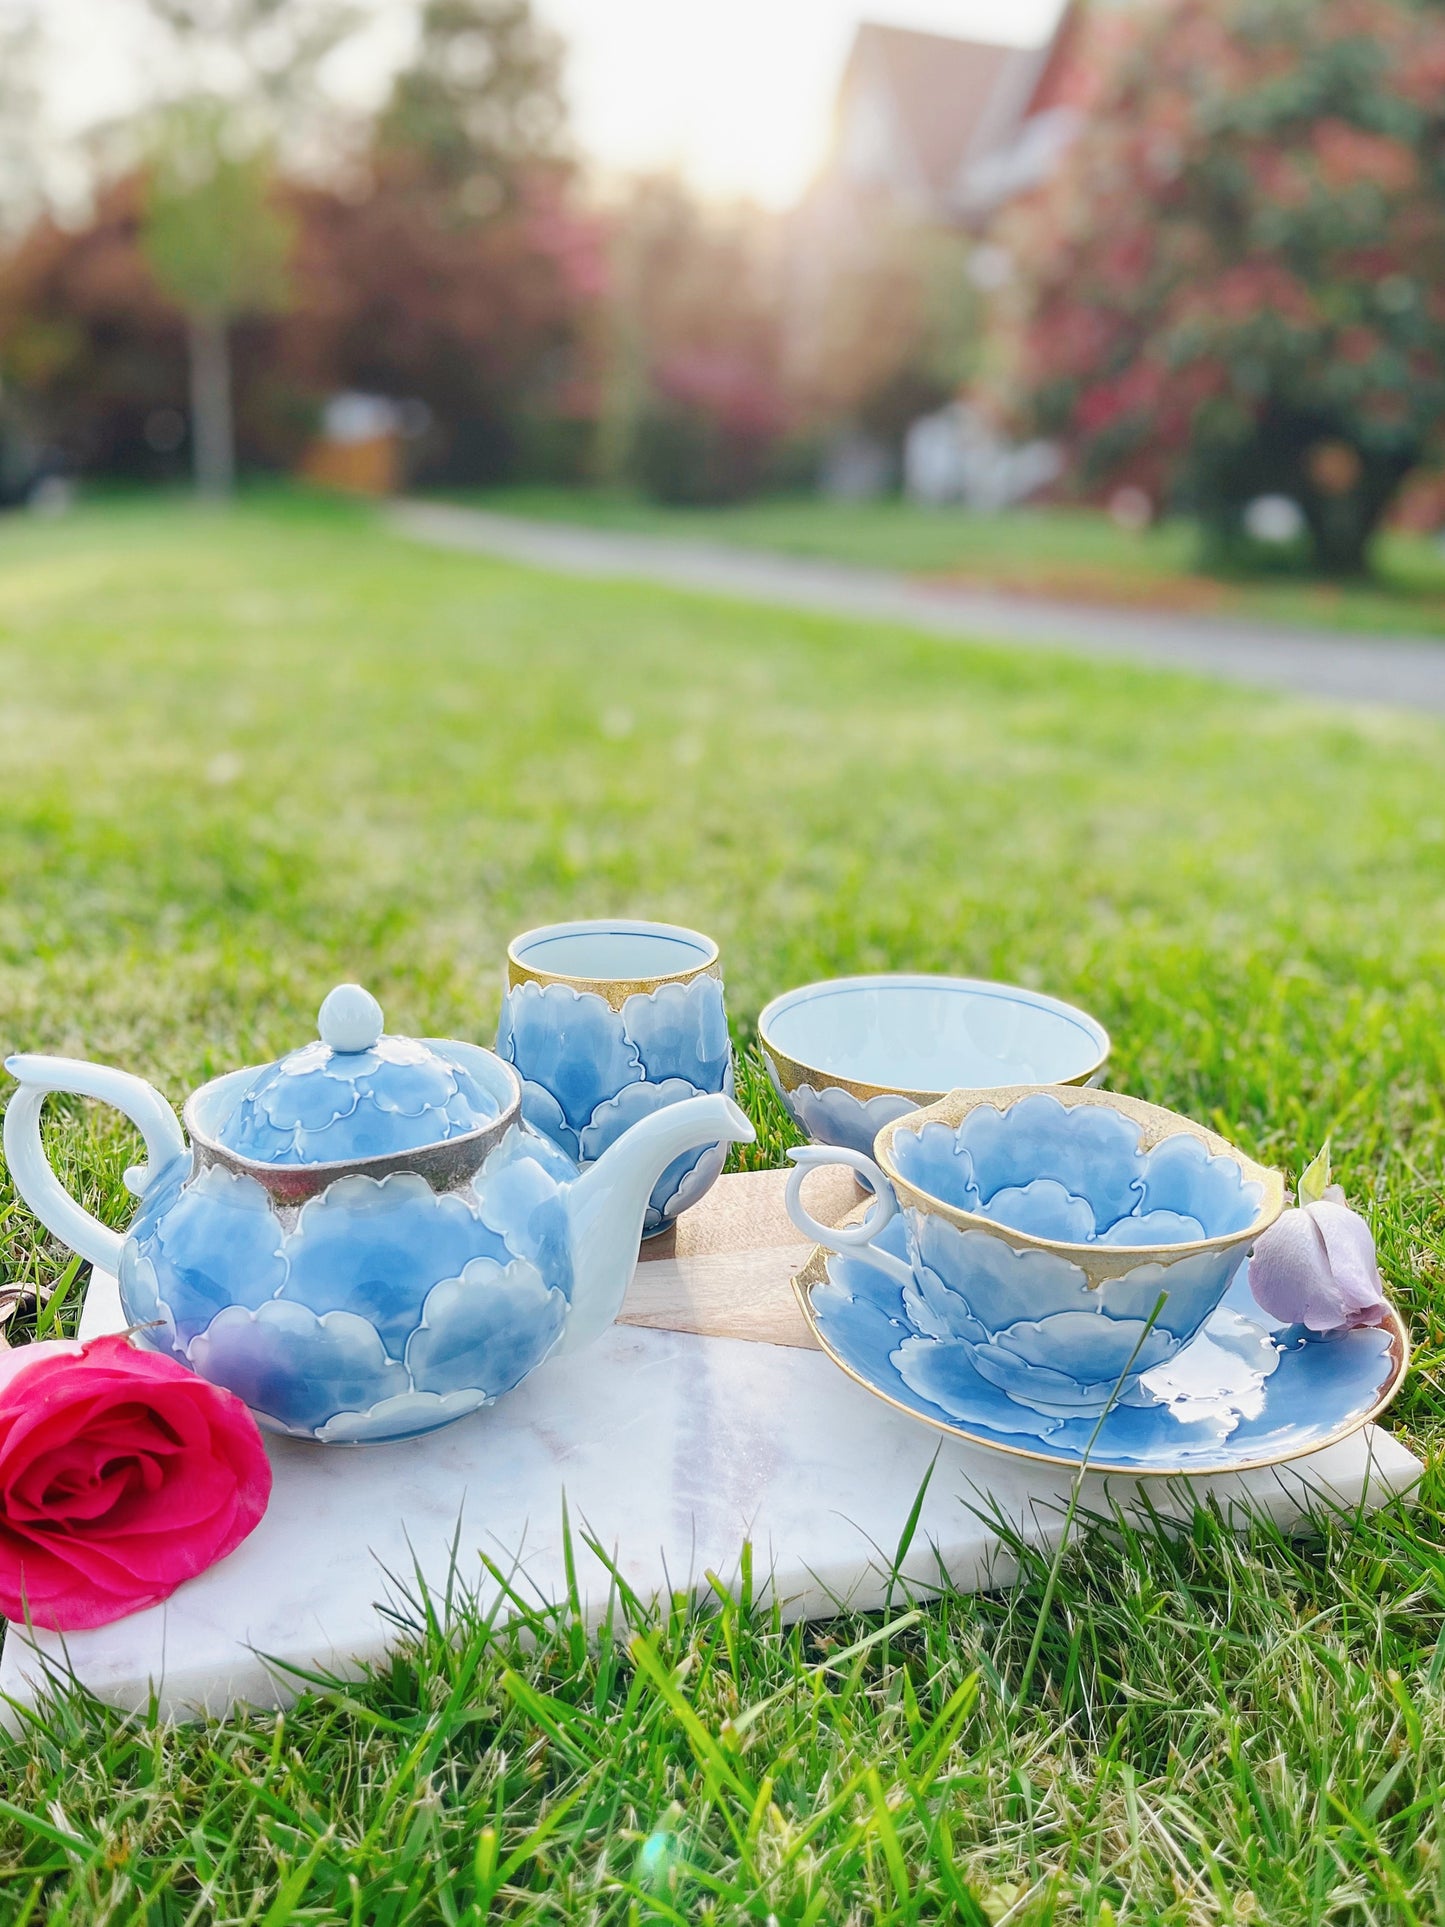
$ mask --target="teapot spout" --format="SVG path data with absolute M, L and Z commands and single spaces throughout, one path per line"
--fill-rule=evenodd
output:
M 621 1307 L 636 1262 L 648 1199 L 657 1181 L 672 1162 L 689 1151 L 720 1142 L 752 1142 L 756 1134 L 750 1122 L 731 1097 L 716 1093 L 695 1096 L 659 1110 L 632 1126 L 570 1186 L 569 1207 L 574 1279 L 571 1313 L 559 1352 L 582 1348 L 612 1323 Z

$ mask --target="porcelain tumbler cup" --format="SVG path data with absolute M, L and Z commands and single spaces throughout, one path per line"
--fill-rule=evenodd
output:
M 584 1166 L 598 1159 L 632 1124 L 669 1105 L 704 1092 L 734 1093 L 733 1068 L 717 943 L 701 933 L 664 923 L 611 919 L 546 925 L 514 938 L 508 949 L 506 986 L 497 1040 L 497 1052 L 513 1065 L 522 1081 L 524 1117 Z M 656 1236 L 708 1190 L 721 1172 L 728 1147 L 721 1143 L 688 1153 L 669 1166 L 652 1190 L 643 1236 Z

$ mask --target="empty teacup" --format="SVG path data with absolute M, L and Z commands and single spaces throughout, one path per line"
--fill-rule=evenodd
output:
M 1019 987 L 948 976 L 887 974 L 836 979 L 789 990 L 766 1006 L 758 1020 L 759 1037 L 773 1085 L 796 1126 L 816 1143 L 842 1145 L 867 1153 L 880 1127 L 955 1090 L 1083 1083 L 1102 1069 L 1109 1055 L 1109 1035 L 1095 1019 L 1056 998 Z
M 1126 1096 L 1085 1088 L 955 1093 L 880 1130 L 874 1159 L 846 1147 L 798 1149 L 786 1199 L 794 1224 L 821 1244 L 838 1252 L 869 1245 L 868 1259 L 897 1278 L 907 1324 L 897 1342 L 964 1348 L 977 1372 L 1011 1399 L 1035 1411 L 1070 1419 L 1101 1412 L 1116 1392 L 1127 1403 L 1140 1376 L 1180 1351 L 1216 1309 L 1253 1243 L 1283 1209 L 1283 1180 L 1188 1118 Z M 805 1172 L 831 1161 L 851 1165 L 878 1198 L 861 1224 L 833 1227 L 814 1221 L 799 1196 Z M 897 1209 L 905 1218 L 907 1263 L 872 1244 Z
M 497 1052 L 514 1065 L 522 1081 L 523 1116 L 584 1166 L 598 1159 L 627 1129 L 645 1116 L 700 1093 L 733 1092 L 733 1070 L 717 944 L 698 932 L 662 923 L 616 919 L 541 926 L 514 939 L 508 948 L 508 978 L 497 1038 Z M 652 1190 L 643 1235 L 656 1235 L 707 1191 L 721 1172 L 728 1147 L 721 1142 L 686 1154 L 669 1166 Z

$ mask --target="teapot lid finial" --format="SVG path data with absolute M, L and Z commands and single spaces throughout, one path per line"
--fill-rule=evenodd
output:
M 318 1014 L 318 1031 L 321 1041 L 334 1052 L 352 1054 L 368 1051 L 383 1034 L 384 1021 L 381 1006 L 371 994 L 358 984 L 344 983 L 333 988 L 323 1001 Z
M 345 982 L 330 991 L 318 1012 L 319 1041 L 309 1042 L 251 1073 L 245 1090 L 215 1134 L 218 1145 L 250 1161 L 278 1165 L 338 1164 L 407 1154 L 475 1133 L 500 1116 L 501 1102 L 485 1069 L 479 1075 L 473 1059 L 487 1057 L 473 1045 L 385 1034 L 381 1005 L 363 986 Z

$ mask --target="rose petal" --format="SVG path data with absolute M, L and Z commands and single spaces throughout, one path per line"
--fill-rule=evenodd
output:
M 1301 1324 L 1316 1332 L 1329 1332 L 1369 1317 L 1383 1301 L 1372 1237 L 1365 1221 L 1345 1206 L 1330 1200 L 1287 1211 L 1257 1241 L 1250 1259 L 1249 1280 L 1254 1297 L 1265 1311 L 1285 1324 Z
M 1347 1206 L 1328 1198 L 1308 1208 L 1309 1212 L 1326 1245 L 1334 1283 L 1349 1323 L 1375 1310 L 1385 1302 L 1373 1236 L 1365 1219 Z
M 134 1350 L 122 1336 L 112 1336 L 80 1345 L 67 1341 L 35 1344 L 0 1362 L 0 1611 L 64 1631 L 98 1625 L 164 1600 L 179 1585 L 234 1549 L 257 1524 L 270 1494 L 271 1470 L 256 1422 L 237 1398 L 197 1377 L 174 1359 Z
M 1268 1314 L 1286 1324 L 1303 1324 L 1314 1330 L 1329 1330 L 1341 1323 L 1341 1311 L 1323 1238 L 1306 1209 L 1288 1208 L 1257 1241 L 1250 1258 L 1249 1281 L 1254 1298 Z
M 43 1340 L 0 1350 L 0 1396 L 17 1375 L 58 1356 L 78 1357 L 84 1348 L 79 1340 Z

